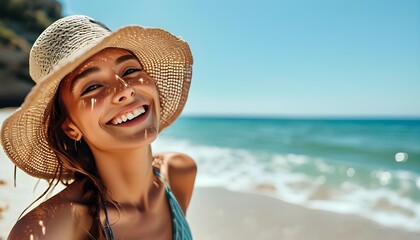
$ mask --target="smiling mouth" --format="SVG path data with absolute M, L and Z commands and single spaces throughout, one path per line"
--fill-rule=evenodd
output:
M 121 115 L 111 120 L 110 123 L 113 125 L 117 125 L 131 121 L 141 116 L 147 111 L 148 107 L 149 106 L 143 105 L 145 106 L 141 106 L 131 111 Z

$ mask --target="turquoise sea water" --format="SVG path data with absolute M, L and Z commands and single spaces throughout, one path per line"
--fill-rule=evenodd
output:
M 222 186 L 233 190 L 267 194 L 282 200 L 307 207 L 337 212 L 358 214 L 388 226 L 396 226 L 412 231 L 420 231 L 420 120 L 342 119 L 314 119 L 281 119 L 182 117 L 160 135 L 154 146 L 155 150 L 173 150 L 187 153 L 197 161 L 199 172 L 197 179 L 197 186 Z

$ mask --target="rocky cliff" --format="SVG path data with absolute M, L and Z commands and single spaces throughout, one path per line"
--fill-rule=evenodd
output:
M 7 107 L 19 106 L 34 84 L 29 75 L 28 62 L 29 52 L 32 45 L 41 32 L 53 22 L 61 17 L 61 4 L 53 0 L 0 0 L 0 108 Z

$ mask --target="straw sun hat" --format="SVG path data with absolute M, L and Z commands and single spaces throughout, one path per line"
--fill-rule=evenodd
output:
M 188 44 L 182 40 L 161 29 L 144 28 L 139 26 L 127 26 L 112 32 L 102 24 L 86 16 L 69 16 L 56 21 L 41 34 L 32 47 L 29 61 L 30 74 L 36 84 L 26 98 L 21 107 L 4 121 L 1 131 L 1 142 L 6 153 L 16 166 L 32 176 L 45 179 L 50 179 L 54 177 L 58 164 L 56 156 L 48 144 L 46 138 L 47 127 L 43 123 L 44 116 L 50 113 L 45 111 L 53 98 L 61 81 L 65 76 L 90 57 L 104 49 L 112 47 L 126 49 L 130 51 L 139 59 L 147 73 L 154 79 L 159 92 L 161 108 L 160 131 L 171 124 L 180 114 L 186 102 L 191 79 L 193 59 Z

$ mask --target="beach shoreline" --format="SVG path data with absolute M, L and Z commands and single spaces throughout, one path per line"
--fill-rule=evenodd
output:
M 200 240 L 220 240 L 231 239 L 252 240 L 256 239 L 265 240 L 281 239 L 286 240 L 317 240 L 341 239 L 376 240 L 391 240 L 398 239 L 413 240 L 418 239 L 420 232 L 411 232 L 403 229 L 383 226 L 375 222 L 353 214 L 343 214 L 311 209 L 288 203 L 275 198 L 254 193 L 245 193 L 228 190 L 222 187 L 196 187 L 187 214 L 187 219 L 190 225 L 194 238 Z M 39 194 L 46 186 L 42 181 L 36 191 L 32 191 L 37 179 L 26 176 L 19 169 L 17 175 L 17 188 L 13 187 L 13 165 L 8 163 L 3 156 L 1 160 L 0 191 L 0 208 L 0 240 L 4 240 L 19 215 Z M 62 187 L 58 187 L 55 191 L 59 191 Z
M 186 216 L 195 240 L 225 240 L 229 239 L 254 240 L 273 240 L 277 239 L 288 240 L 334 240 L 338 239 L 379 240 L 392 240 L 396 239 L 417 240 L 420 232 L 412 232 L 397 228 L 382 226 L 372 221 L 356 215 L 335 213 L 321 210 L 308 209 L 298 205 L 290 204 L 274 198 L 257 194 L 231 191 L 221 187 L 196 187 Z M 26 201 L 6 202 L 1 198 L 3 209 L 0 213 L 0 223 L 1 227 L 0 240 L 4 240 L 17 218 L 16 214 L 23 210 L 32 199 L 26 199 Z M 25 191 L 22 186 L 14 189 L 10 182 L 6 182 L 2 179 L 4 183 L 0 187 L 2 193 L 6 189 L 21 193 Z M 26 194 L 27 198 L 32 194 Z M 8 213 L 10 210 L 14 214 Z
M 253 239 L 266 240 L 280 239 L 285 240 L 314 240 L 318 239 L 327 240 L 331 239 L 388 240 L 403 239 L 418 240 L 420 232 L 412 232 L 397 228 L 382 226 L 372 221 L 353 214 L 343 214 L 305 208 L 297 205 L 290 204 L 274 198 L 257 194 L 236 192 L 219 187 L 200 187 L 195 189 L 192 201 L 187 216 L 195 239 L 204 240 L 217 240 L 234 239 L 249 240 Z

